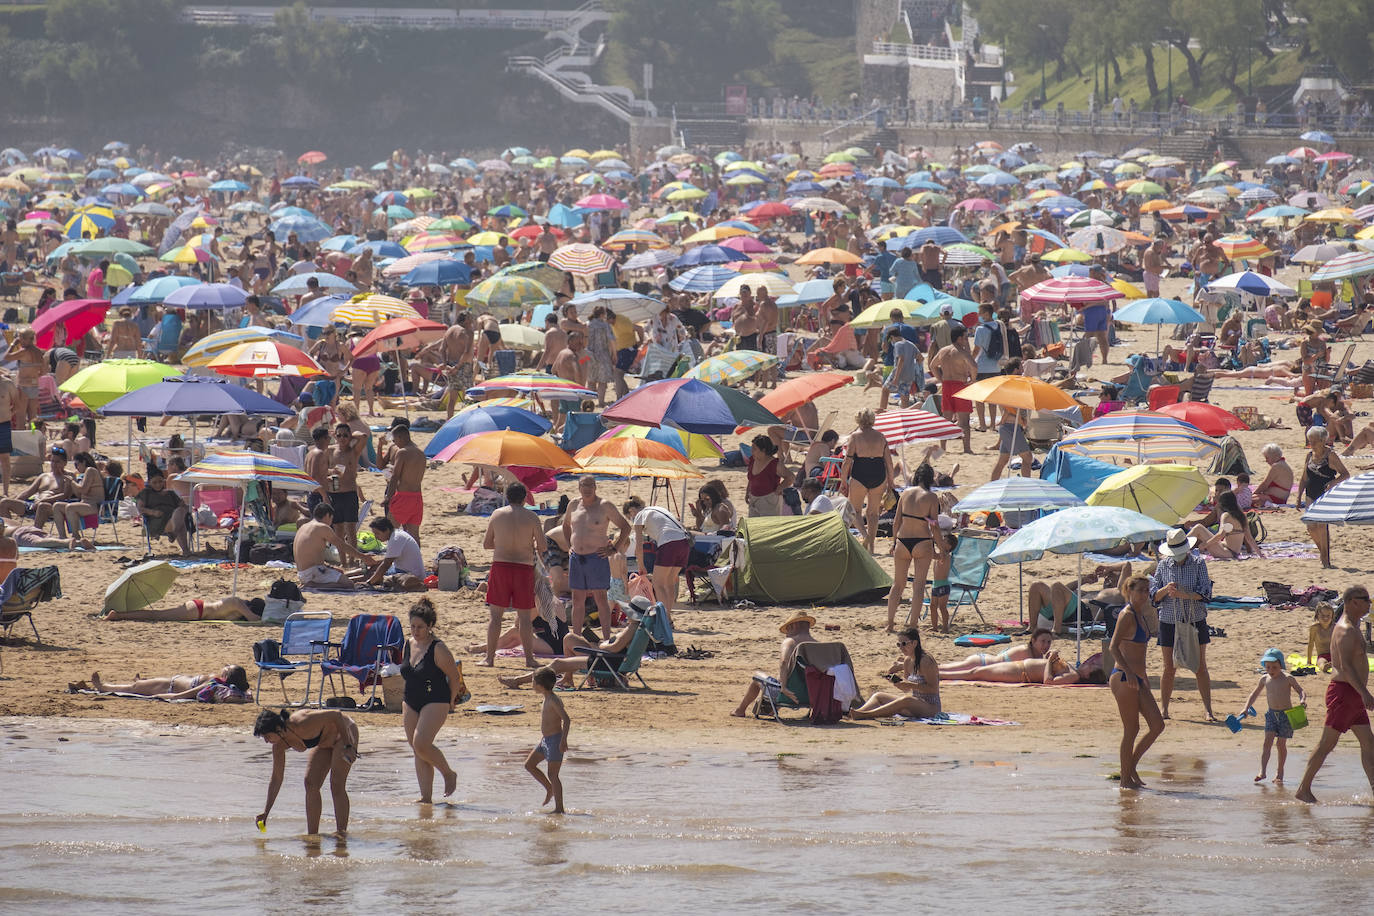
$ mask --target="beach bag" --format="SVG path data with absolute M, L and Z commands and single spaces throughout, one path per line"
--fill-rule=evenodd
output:
M 265 623 L 283 623 L 289 615 L 304 610 L 305 601 L 270 597 L 265 599 L 263 612 L 261 620 Z
M 1175 637 L 1173 649 L 1173 659 L 1176 667 L 1196 672 L 1200 662 L 1200 648 L 1196 626 L 1192 624 L 1180 624 L 1175 625 Z
M 1267 531 L 1261 518 L 1258 513 L 1251 511 L 1246 514 L 1248 528 L 1251 535 L 1257 544 L 1262 543 L 1265 539 L 1267 535 Z
M 807 689 L 811 704 L 810 720 L 813 725 L 826 725 L 838 723 L 844 714 L 839 702 L 834 699 L 835 678 L 827 673 L 808 665 L 805 670 Z
M 1260 582 L 1266 598 L 1266 603 L 1277 606 L 1287 605 L 1294 603 L 1293 586 L 1279 582 L 1267 580 Z

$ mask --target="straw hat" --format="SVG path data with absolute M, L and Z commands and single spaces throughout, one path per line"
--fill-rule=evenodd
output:
M 1183 528 L 1170 528 L 1165 541 L 1159 543 L 1159 550 L 1161 554 L 1167 554 L 1177 561 L 1184 559 L 1196 545 L 1197 539 L 1189 536 Z
M 786 633 L 787 629 L 792 626 L 798 624 L 805 624 L 809 627 L 816 623 L 815 618 L 804 612 L 798 611 L 782 623 L 779 627 L 780 632 Z

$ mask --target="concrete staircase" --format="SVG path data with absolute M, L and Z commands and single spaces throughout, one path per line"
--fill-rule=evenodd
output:
M 1166 133 L 1152 145 L 1158 155 L 1177 157 L 1189 163 L 1197 163 L 1204 166 L 1209 165 L 1216 159 L 1216 149 L 1220 145 L 1223 159 L 1234 159 L 1242 162 L 1245 158 L 1239 147 L 1230 137 L 1223 135 L 1214 139 L 1202 133 L 1186 133 L 1172 134 Z

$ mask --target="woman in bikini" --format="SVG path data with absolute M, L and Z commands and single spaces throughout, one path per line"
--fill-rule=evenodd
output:
M 1327 344 L 1321 337 L 1323 326 L 1319 321 L 1310 321 L 1304 327 L 1307 336 L 1299 342 L 1299 357 L 1304 393 L 1311 394 L 1316 386 L 1314 378 L 1318 364 L 1326 358 L 1328 350 Z
M 1268 443 L 1261 450 L 1261 455 L 1269 466 L 1267 473 L 1254 492 L 1254 503 L 1260 506 L 1270 505 L 1279 506 L 1284 505 L 1292 492 L 1294 477 L 1293 471 L 1283 454 L 1281 447 L 1276 443 Z
M 317 405 L 331 407 L 337 403 L 339 389 L 349 358 L 348 352 L 339 342 L 335 328 L 331 326 L 324 328 L 321 338 L 312 349 L 310 353 L 325 371 L 325 376 L 315 380 L 315 400 Z
M 1049 629 L 1042 628 L 1035 631 L 1026 644 L 1011 647 L 998 654 L 976 653 L 959 662 L 948 663 L 938 666 L 941 679 L 962 679 L 967 672 L 993 664 L 1004 662 L 1017 662 L 1028 659 L 1044 659 L 1052 646 L 1053 634 Z
M 884 718 L 899 715 L 914 718 L 938 717 L 942 711 L 939 690 L 939 667 L 934 658 L 923 650 L 918 628 L 910 627 L 897 635 L 897 644 L 903 655 L 891 673 L 901 672 L 901 680 L 896 683 L 905 693 L 874 692 L 861 707 L 848 714 L 854 719 Z
M 893 583 L 888 598 L 887 632 L 895 631 L 895 614 L 904 594 L 909 567 L 913 578 L 911 608 L 908 618 L 908 626 L 914 628 L 918 622 L 924 602 L 927 576 L 932 560 L 946 551 L 937 520 L 940 510 L 938 499 L 929 489 L 934 483 L 934 471 L 928 463 L 922 463 L 914 473 L 911 486 L 904 490 L 898 500 L 893 525 L 895 546 Z M 932 625 L 938 625 L 932 614 Z
M 81 538 L 83 528 L 97 529 L 99 520 L 99 507 L 104 498 L 104 481 L 93 457 L 87 450 L 76 453 L 74 460 L 76 469 L 79 475 L 73 501 L 55 503 L 53 517 L 58 537 Z
M 1123 726 L 1123 734 L 1120 746 L 1120 787 L 1134 789 L 1144 787 L 1137 770 L 1140 759 L 1164 730 L 1165 722 L 1151 690 L 1146 670 L 1146 656 L 1150 639 L 1157 634 L 1159 627 L 1157 612 L 1150 600 L 1148 577 L 1137 575 L 1129 578 L 1124 587 L 1129 605 L 1118 614 L 1110 646 L 1110 653 L 1115 662 L 1108 681 L 1119 710 Z M 1146 721 L 1147 733 L 1137 741 L 1141 717 Z
M 368 405 L 368 416 L 373 417 L 378 416 L 376 409 L 376 389 L 382 366 L 380 357 L 374 352 L 366 355 L 353 357 L 351 368 L 351 381 L 353 406 L 355 410 L 361 411 L 361 399 L 365 397 Z M 350 342 L 350 348 L 356 350 L 367 333 L 366 328 L 354 328 Z
M 1221 559 L 1236 559 L 1244 552 L 1261 557 L 1261 552 L 1249 529 L 1249 523 L 1233 491 L 1224 491 L 1217 496 L 1218 531 L 1214 534 L 1202 525 L 1195 526 L 1189 535 L 1197 539 L 1197 546 L 1210 556 Z
M 69 685 L 69 689 L 75 691 L 91 689 L 99 693 L 134 695 L 166 700 L 196 699 L 199 692 L 207 685 L 213 685 L 217 680 L 246 694 L 250 691 L 245 669 L 237 665 L 225 665 L 217 675 L 207 674 L 192 675 L 180 674 L 167 677 L 141 678 L 126 684 L 112 684 L 103 682 L 98 672 L 91 673 L 89 689 L 84 681 Z
M 282 785 L 287 749 L 307 753 L 308 759 L 305 777 L 305 798 L 308 835 L 318 835 L 322 811 L 321 789 L 327 774 L 329 777 L 338 837 L 345 836 L 350 810 L 350 802 L 346 784 L 351 767 L 358 757 L 359 732 L 354 721 L 336 710 L 282 710 L 278 712 L 263 710 L 255 721 L 253 737 L 260 737 L 272 747 L 272 769 L 265 808 L 257 817 L 258 828 L 265 831 L 267 820 Z
M 1310 450 L 1306 458 L 1298 488 L 1297 509 L 1303 508 L 1304 502 L 1313 503 L 1336 484 L 1350 477 L 1349 471 L 1329 445 L 1327 429 L 1320 427 L 1308 428 L 1306 440 Z M 1309 524 L 1305 527 L 1318 549 L 1323 568 L 1331 568 L 1329 527 L 1325 524 Z
M 858 412 L 855 419 L 859 429 L 850 437 L 846 450 L 846 456 L 841 468 L 841 479 L 847 481 L 849 500 L 857 515 L 863 522 L 864 544 L 869 553 L 873 552 L 882 498 L 893 485 L 893 474 L 890 448 L 885 436 L 874 428 L 875 414 L 871 407 Z
M 259 597 L 246 600 L 233 595 L 219 600 L 190 599 L 181 604 L 165 608 L 148 608 L 124 611 L 110 610 L 103 618 L 108 621 L 196 621 L 207 620 L 230 621 L 244 620 L 251 622 L 259 622 L 265 609 L 265 600 Z
M 1060 686 L 1081 683 L 1106 683 L 1100 665 L 1092 666 L 1086 663 L 1076 668 L 1063 661 L 1057 650 L 1050 650 L 1043 659 L 1025 659 L 1018 661 L 997 662 L 970 670 L 960 675 L 959 680 L 1017 684 L 1042 684 L 1050 686 Z

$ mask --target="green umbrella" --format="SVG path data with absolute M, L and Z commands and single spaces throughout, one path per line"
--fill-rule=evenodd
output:
M 124 253 L 138 257 L 153 254 L 153 249 L 140 243 L 119 237 L 105 237 L 92 240 L 82 244 L 74 250 L 83 257 L 90 257 L 94 255 L 105 256 Z
M 162 560 L 153 560 L 124 571 L 106 590 L 102 612 L 115 611 L 124 612 L 144 609 L 164 597 L 179 574 L 179 570 Z
M 59 389 L 77 396 L 88 408 L 97 409 L 134 390 L 162 381 L 166 378 L 184 374 L 182 369 L 151 360 L 133 359 L 109 359 L 83 368 L 63 382 Z

